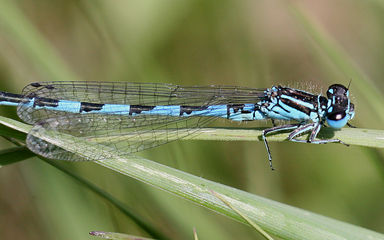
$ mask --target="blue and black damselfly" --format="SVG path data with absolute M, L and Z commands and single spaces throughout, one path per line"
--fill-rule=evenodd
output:
M 86 160 L 100 160 L 105 159 L 109 156 L 98 155 L 85 159 L 41 139 L 46 131 L 56 131 L 111 147 L 124 154 L 145 150 L 165 143 L 198 133 L 200 129 L 218 118 L 224 118 L 235 121 L 247 121 L 271 119 L 274 126 L 263 131 L 262 135 L 268 154 L 272 170 L 272 159 L 266 136 L 272 133 L 291 130 L 287 138 L 292 141 L 322 144 L 333 142 L 345 143 L 338 139 L 315 139 L 320 130 L 325 124 L 334 129 L 340 129 L 346 125 L 353 127 L 347 122 L 354 117 L 354 104 L 350 102 L 348 88 L 340 84 L 333 84 L 328 88 L 326 96 L 316 95 L 308 92 L 287 87 L 276 86 L 266 89 L 214 85 L 210 86 L 181 86 L 157 83 L 133 83 L 65 81 L 63 82 L 45 82 L 33 83 L 24 88 L 22 94 L 15 94 L 0 91 L 0 105 L 6 105 L 17 106 L 18 116 L 26 122 L 34 125 L 27 138 L 27 145 L 31 151 L 44 157 L 71 161 Z M 295 121 L 297 123 L 276 126 L 273 120 Z M 305 140 L 295 138 L 310 131 L 309 139 Z

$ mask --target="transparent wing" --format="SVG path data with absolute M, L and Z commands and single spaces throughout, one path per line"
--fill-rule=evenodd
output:
M 44 82 L 31 84 L 24 88 L 23 93 L 26 100 L 19 104 L 18 109 L 19 116 L 26 122 L 33 124 L 45 119 L 59 116 L 68 115 L 68 113 L 43 109 L 35 109 L 26 104 L 32 97 L 40 97 L 52 100 L 64 100 L 102 104 L 121 104 L 146 106 L 169 105 L 196 106 L 207 106 L 217 104 L 232 104 L 255 103 L 261 100 L 267 99 L 264 93 L 265 89 L 258 89 L 242 87 L 213 85 L 209 86 L 180 86 L 168 84 L 156 83 L 133 83 L 99 82 L 76 82 L 67 81 L 63 82 Z
M 74 115 L 60 116 L 41 121 L 39 124 L 35 125 L 28 135 L 27 140 L 27 146 L 35 153 L 48 158 L 72 161 L 97 160 L 102 160 L 110 157 L 115 154 L 120 155 L 128 154 L 158 146 L 187 136 L 198 132 L 200 128 L 214 121 L 215 117 L 203 117 L 199 116 L 185 117 L 158 116 L 140 115 L 134 117 L 130 116 L 125 116 L 109 115 L 107 120 L 104 115 L 97 114 L 90 114 L 84 115 L 76 114 Z M 45 136 L 50 136 L 60 141 L 60 138 L 57 138 L 58 132 L 66 134 L 73 140 L 80 139 L 99 144 L 98 148 L 108 147 L 108 149 L 116 149 L 117 152 L 103 151 L 103 154 L 93 152 L 73 144 L 70 152 L 53 144 L 43 140 Z M 83 153 L 86 157 L 82 157 L 78 153 Z

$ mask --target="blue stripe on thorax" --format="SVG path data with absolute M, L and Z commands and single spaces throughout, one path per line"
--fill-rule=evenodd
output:
M 261 107 L 261 111 L 265 113 L 266 116 L 273 119 L 284 120 L 288 121 L 292 120 L 296 120 L 300 122 L 303 121 L 310 120 L 310 116 L 307 114 L 294 108 L 287 105 L 279 101 L 279 104 L 269 104 L 269 106 L 265 107 Z
M 281 95 L 281 99 L 282 98 L 289 100 L 298 104 L 306 107 L 310 109 L 314 109 L 315 108 L 313 104 L 311 103 L 306 102 L 299 99 L 297 99 L 293 97 L 286 95 Z

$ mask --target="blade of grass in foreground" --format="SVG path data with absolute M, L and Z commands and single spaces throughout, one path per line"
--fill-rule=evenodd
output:
M 234 207 L 228 202 L 218 194 L 213 191 L 210 190 L 214 196 L 215 196 L 223 202 L 232 209 L 240 216 L 250 225 L 262 235 L 265 239 L 269 240 L 273 240 L 273 238 L 261 228 L 245 215 L 245 214 L 238 210 Z
M 129 155 L 119 156 L 115 149 L 79 139 L 75 139 L 71 136 L 53 131 L 47 131 L 44 136 L 39 136 L 42 140 L 54 143 L 58 146 L 69 151 L 78 151 L 79 148 L 88 150 L 78 153 L 84 157 L 87 152 L 98 153 L 102 155 L 105 150 L 112 156 L 109 160 L 95 162 L 101 165 L 171 193 L 237 220 L 246 223 L 243 219 L 224 203 L 211 194 L 210 189 L 220 194 L 228 202 L 269 233 L 287 239 L 384 239 L 384 235 L 379 233 L 303 210 L 280 203 L 245 192 L 180 171 L 134 155 Z M 12 120 L 6 118 L 0 117 L 1 122 L 7 121 L 7 126 L 26 132 L 31 128 L 31 126 Z
M 135 236 L 124 234 L 112 232 L 97 231 L 94 231 L 90 232 L 90 235 L 96 236 L 102 238 L 117 240 L 153 240 L 155 239 L 144 238 L 137 236 Z

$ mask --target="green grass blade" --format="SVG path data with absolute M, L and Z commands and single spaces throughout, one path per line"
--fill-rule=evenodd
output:
M 158 239 L 168 239 L 162 232 L 154 226 L 147 220 L 138 213 L 132 209 L 127 206 L 116 198 L 79 175 L 61 164 L 57 161 L 52 160 L 44 158 L 42 160 L 63 172 L 96 194 L 110 202 L 114 206 L 132 220 L 146 232 L 150 235 Z M 0 151 L 0 167 L 20 161 L 27 159 L 36 155 L 32 152 L 25 146 L 20 146 L 13 148 L 7 149 Z M 25 133 L 30 130 L 31 126 L 11 119 L 0 116 L 1 122 L 3 125 L 0 124 L 0 129 L 9 127 Z
M 268 232 L 285 239 L 380 239 L 384 239 L 384 235 L 359 227 L 280 203 L 245 192 L 180 171 L 134 155 L 128 155 L 120 156 L 115 149 L 110 148 L 94 143 L 78 139 L 74 143 L 74 137 L 60 133 L 51 131 L 47 131 L 45 136 L 40 136 L 44 141 L 53 142 L 58 146 L 69 151 L 73 151 L 80 147 L 87 150 L 78 154 L 86 157 L 87 152 L 97 153 L 105 155 L 104 151 L 108 151 L 112 158 L 102 161 L 97 161 L 96 163 L 171 193 L 239 221 L 246 223 L 247 222 L 225 204 L 212 195 L 209 189 L 214 191 L 224 197 L 233 206 Z M 24 131 L 28 131 L 29 125 L 19 123 L 14 127 Z M 7 125 L 11 127 L 11 121 L 7 121 Z M 5 120 L 1 116 L 0 120 Z
M 91 234 L 90 235 L 96 236 L 101 238 L 117 240 L 155 240 L 153 239 L 146 238 L 130 235 L 124 234 L 112 232 L 94 231 L 89 233 Z
M 351 128 L 343 128 L 342 130 L 336 131 L 330 128 L 322 128 L 321 132 L 318 135 L 318 139 L 339 139 L 346 143 L 350 145 L 371 147 L 378 148 L 384 148 L 384 130 L 371 129 Z M 264 128 L 250 129 L 244 129 L 238 128 L 234 129 L 216 128 L 205 128 L 196 136 L 190 138 L 182 139 L 183 140 L 187 140 L 191 139 L 198 140 L 209 140 L 232 141 L 262 141 L 261 135 Z M 287 141 L 287 133 L 280 133 L 276 134 L 267 136 L 268 142 L 276 142 Z M 308 135 L 303 135 L 300 139 L 305 139 Z
M 228 202 L 226 201 L 224 197 L 220 196 L 220 195 L 213 191 L 211 191 L 214 196 L 215 196 L 223 202 L 232 209 L 240 216 L 250 225 L 262 235 L 265 239 L 269 240 L 273 240 L 274 239 L 259 226 L 255 223 L 243 213 L 242 212 L 238 210 Z
M 157 239 L 166 239 L 170 238 L 166 236 L 157 228 L 152 224 L 150 220 L 140 215 L 140 213 L 129 207 L 118 199 L 107 192 L 101 189 L 94 184 L 83 177 L 78 175 L 77 173 L 70 170 L 62 164 L 57 161 L 44 158 L 41 159 L 56 168 L 60 170 L 94 193 L 106 200 L 123 213 L 138 225 L 142 229 L 148 234 L 153 237 Z

